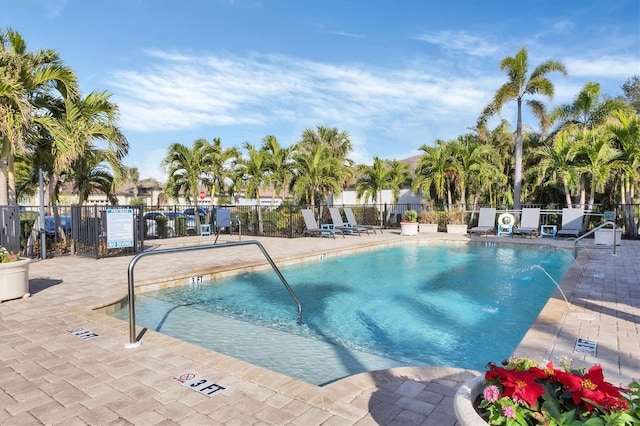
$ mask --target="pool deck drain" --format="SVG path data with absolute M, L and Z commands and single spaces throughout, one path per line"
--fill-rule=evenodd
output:
M 62 257 L 30 264 L 30 298 L 0 303 L 0 424 L 137 424 L 141 425 L 166 424 L 283 424 L 306 425 L 333 424 L 415 424 L 456 425 L 451 401 L 459 385 L 480 372 L 435 367 L 406 367 L 352 376 L 321 388 L 151 331 L 146 332 L 139 347 L 126 350 L 128 324 L 92 309 L 119 302 L 126 293 L 126 272 L 130 258 L 96 259 Z M 640 266 L 640 241 L 622 241 L 615 257 L 607 250 L 581 250 L 577 261 L 560 284 L 572 305 L 570 311 L 559 293 L 551 298 L 516 350 L 515 355 L 557 361 L 562 357 L 573 359 L 574 366 L 602 364 L 606 379 L 624 385 L 640 377 Z M 333 239 L 320 238 L 284 239 L 258 238 L 277 263 L 341 251 L 357 250 L 369 245 L 417 241 L 427 243 L 445 240 L 458 244 L 473 241 L 513 244 L 548 244 L 571 249 L 573 242 L 517 238 L 451 236 L 446 234 L 421 234 L 416 237 L 400 237 L 398 232 L 388 231 L 383 234 Z M 223 267 L 258 261 L 261 254 L 232 250 L 224 255 L 207 255 L 146 261 L 136 275 L 141 282 L 174 275 L 196 276 L 211 265 Z M 171 379 L 190 371 L 226 389 L 211 396 L 192 391 Z M 599 343 L 597 357 L 574 352 L 577 337 Z M 207 236 L 149 242 L 163 246 L 212 242 Z M 86 341 L 66 331 L 77 327 L 100 336 Z

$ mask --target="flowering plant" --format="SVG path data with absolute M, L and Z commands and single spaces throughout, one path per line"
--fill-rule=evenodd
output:
M 3 263 L 14 262 L 22 259 L 19 257 L 19 255 L 9 251 L 4 247 L 0 246 L 0 263 Z
M 534 361 L 523 358 L 513 358 L 508 361 L 503 361 L 503 368 L 489 363 L 485 378 L 486 387 L 480 397 L 479 412 L 488 423 L 494 425 L 594 425 L 640 425 L 640 385 L 634 381 L 628 389 L 617 387 L 604 380 L 601 365 L 592 366 L 588 371 L 571 369 L 567 362 L 563 362 L 563 368 L 554 368 L 552 361 L 542 368 L 538 367 Z

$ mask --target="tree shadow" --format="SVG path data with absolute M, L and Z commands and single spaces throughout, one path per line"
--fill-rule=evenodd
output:
M 29 291 L 32 295 L 36 294 L 53 286 L 59 284 L 63 282 L 63 280 L 59 279 L 39 278 L 34 279 L 29 279 Z

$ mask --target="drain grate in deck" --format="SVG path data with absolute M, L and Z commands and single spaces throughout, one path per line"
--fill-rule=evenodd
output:
M 580 338 L 577 338 L 575 345 L 574 352 L 587 355 L 596 356 L 597 342 Z

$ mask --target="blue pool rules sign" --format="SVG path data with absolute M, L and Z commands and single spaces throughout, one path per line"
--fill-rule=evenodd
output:
M 134 247 L 134 242 L 133 209 L 127 208 L 120 209 L 106 209 L 107 225 L 107 248 L 119 248 Z

